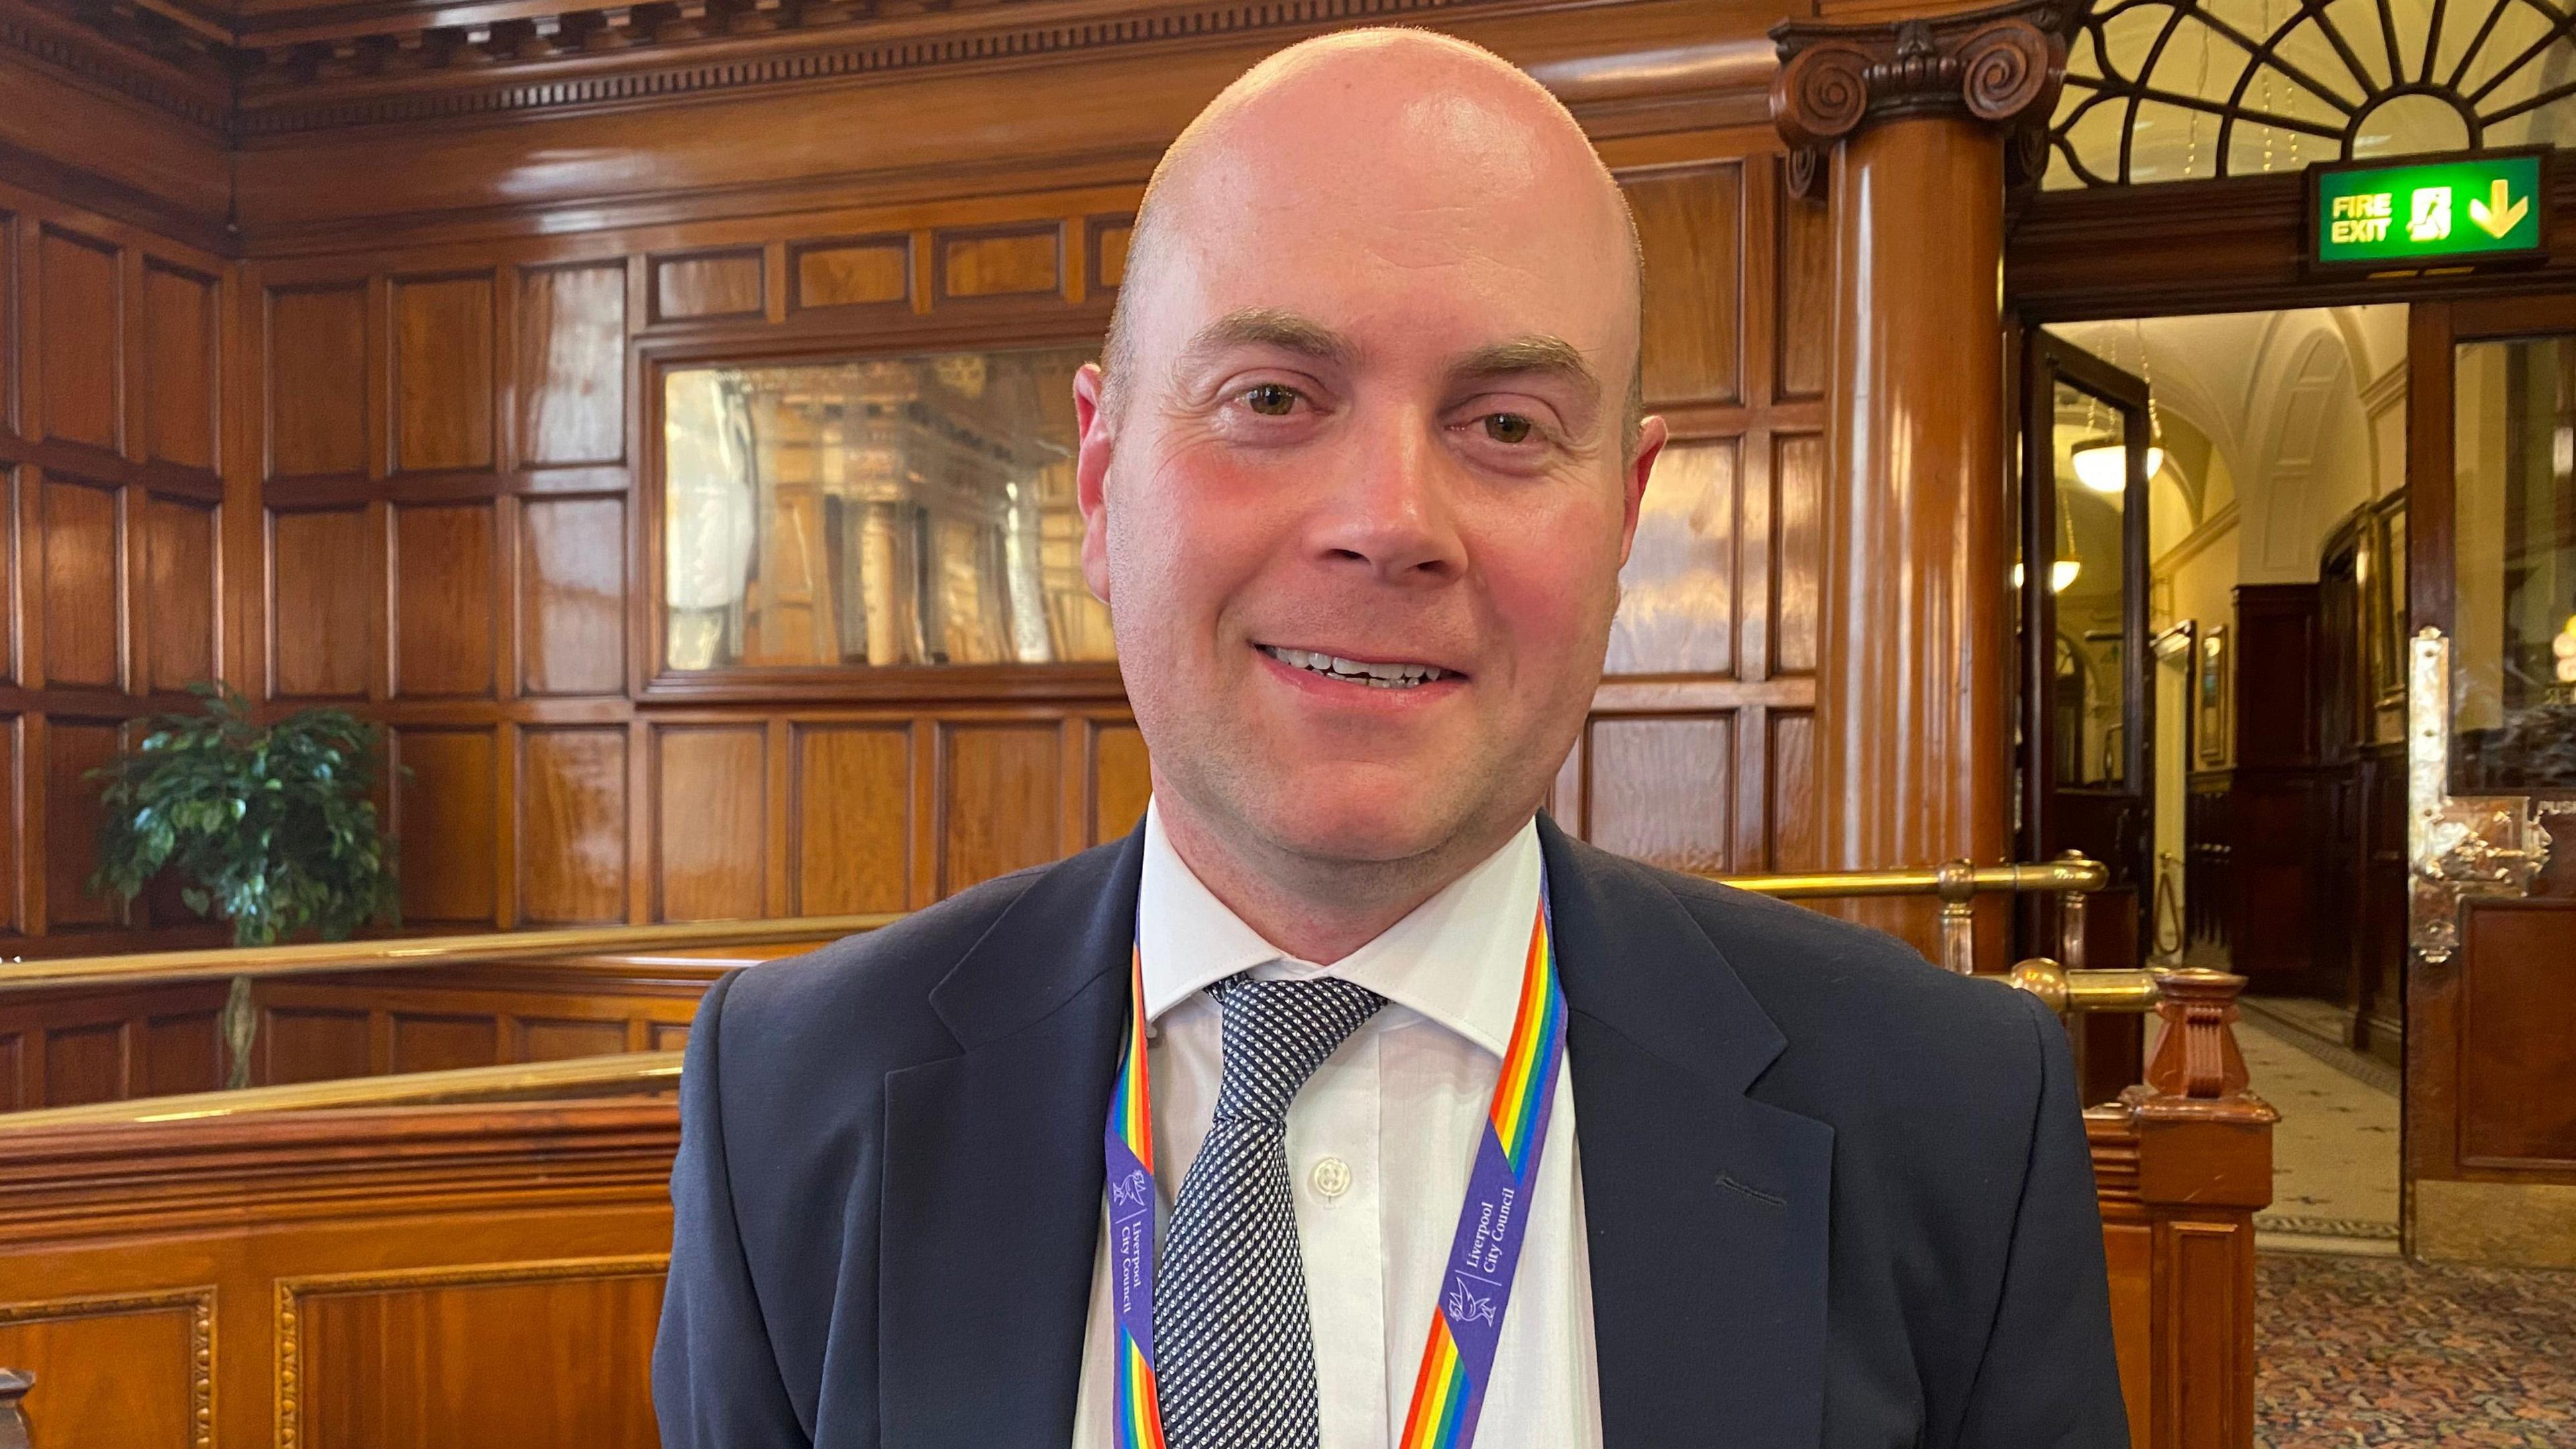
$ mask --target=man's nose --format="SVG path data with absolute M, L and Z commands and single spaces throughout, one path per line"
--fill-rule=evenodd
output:
M 1312 540 L 1319 556 L 1329 563 L 1366 569 L 1381 582 L 1410 585 L 1448 582 L 1463 573 L 1466 553 L 1455 513 L 1449 462 L 1438 441 L 1436 420 L 1412 409 L 1390 409 L 1368 426 L 1352 430 L 1317 518 Z

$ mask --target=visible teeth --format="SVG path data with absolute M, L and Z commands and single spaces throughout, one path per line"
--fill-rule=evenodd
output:
M 1372 687 L 1391 688 L 1408 688 L 1448 677 L 1448 671 L 1418 663 L 1375 663 L 1344 658 L 1314 651 L 1268 646 L 1262 646 L 1265 653 L 1289 665 Z

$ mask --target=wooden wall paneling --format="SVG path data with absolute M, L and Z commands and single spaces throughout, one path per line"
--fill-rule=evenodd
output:
M 797 243 L 790 248 L 791 311 L 846 307 L 885 307 L 909 311 L 912 294 L 911 242 L 908 234 L 887 235 Z
M 509 1059 L 524 1062 L 561 1060 L 651 1049 L 641 1044 L 631 1044 L 627 1021 L 543 1019 L 523 1019 L 518 1022 L 518 1041 Z
M 1642 502 L 1629 560 L 1621 572 L 1621 606 L 1611 632 L 1606 661 L 1608 674 L 1683 674 L 1726 675 L 1733 672 L 1737 606 L 1738 439 L 1728 438 L 1670 444 L 1659 458 Z
M 761 724 L 662 725 L 654 730 L 655 795 L 655 920 L 759 919 L 764 913 L 767 879 L 767 737 Z
M 269 536 L 270 672 L 274 697 L 359 699 L 382 687 L 378 648 L 385 597 L 379 582 L 384 556 L 379 504 L 362 507 L 272 512 Z
M 1775 436 L 1772 456 L 1770 637 L 1773 645 L 1773 675 L 1813 676 L 1818 664 L 1819 604 L 1822 560 L 1821 493 L 1827 485 L 1824 439 L 1819 432 Z
M 1590 725 L 1586 836 L 1595 845 L 1677 870 L 1722 872 L 1733 868 L 1733 715 L 1725 713 L 1703 716 L 1599 718 Z
M 617 923 L 627 916 L 630 850 L 628 729 L 624 726 L 523 728 L 519 733 L 514 851 L 519 924 L 531 926 Z
M 142 453 L 148 460 L 211 472 L 217 467 L 218 412 L 220 397 L 221 338 L 219 286 L 216 277 L 155 258 L 147 258 L 142 289 L 144 339 Z
M 495 848 L 501 815 L 495 730 L 488 727 L 442 728 L 414 727 L 392 731 L 392 758 L 397 767 L 393 827 L 399 842 L 398 868 L 405 924 L 458 923 L 489 925 L 499 920 L 500 877 Z
M 43 1058 L 43 1102 L 63 1106 L 122 1099 L 131 1095 L 129 1070 L 130 1022 L 114 1021 L 85 1026 L 53 1029 L 44 1033 Z
M 44 787 L 42 853 L 46 931 L 120 925 L 122 912 L 112 900 L 88 893 L 87 881 L 96 864 L 96 833 L 100 817 L 99 784 L 86 778 L 88 772 L 111 762 L 119 749 L 120 729 L 118 722 L 57 717 L 48 719 L 42 734 Z
M 266 293 L 263 332 L 267 448 L 263 476 L 274 479 L 361 475 L 368 470 L 369 390 L 366 384 L 369 366 L 366 288 L 362 282 L 271 288 Z
M 287 1286 L 295 1333 L 290 1366 L 298 1391 L 287 1420 L 300 1428 L 295 1442 L 316 1449 L 439 1449 L 456 1444 L 503 1443 L 583 1445 L 606 1449 L 651 1449 L 660 1442 L 651 1410 L 648 1353 L 626 1351 L 652 1342 L 662 1299 L 662 1272 L 648 1263 L 549 1271 L 509 1263 L 481 1269 L 388 1271 Z
M 626 502 L 625 498 L 523 498 L 518 507 L 520 689 L 529 695 L 603 695 L 621 692 L 626 678 Z
M 41 671 L 33 667 L 33 656 L 43 648 L 41 609 L 27 584 L 26 541 L 39 536 L 33 527 L 40 497 L 40 471 L 0 462 L 0 509 L 5 509 L 5 517 L 0 517 L 0 677 L 11 683 L 41 685 Z M 0 344 L 0 357 L 7 357 L 10 348 Z
M 370 1013 L 364 1009 L 269 1006 L 262 1008 L 255 1047 L 255 1081 L 264 1085 L 350 1078 L 379 1072 Z
M 1028 296 L 1060 291 L 1064 274 L 1064 227 L 1058 224 L 968 230 L 941 231 L 934 234 L 935 278 L 934 295 L 939 302 Z
M 113 453 L 123 450 L 125 289 L 119 249 L 114 243 L 48 224 L 40 229 L 36 271 L 36 303 L 41 351 L 38 373 L 42 380 L 41 437 L 84 444 Z
M 19 436 L 35 430 L 21 425 L 19 386 L 22 370 L 18 353 L 24 341 L 19 324 L 21 267 L 19 258 L 22 218 L 10 208 L 0 205 L 0 437 Z
M 1089 829 L 1085 845 L 1095 845 L 1122 838 L 1142 820 L 1151 792 L 1148 754 L 1140 731 L 1131 720 L 1092 721 L 1089 728 L 1088 794 L 1090 809 Z
M 503 1058 L 499 1023 L 491 1016 L 468 1016 L 391 1011 L 387 1013 L 392 1033 L 391 1071 L 396 1073 L 442 1070 L 498 1064 Z
M 494 502 L 431 506 L 393 505 L 392 574 L 394 692 L 397 698 L 488 697 L 494 693 L 500 617 Z
M 1742 398 L 1743 165 L 1732 161 L 1627 172 L 1622 178 L 1644 253 L 1643 380 L 1647 404 L 1730 403 Z
M 1112 292 L 1121 284 L 1132 238 L 1134 219 L 1132 212 L 1109 216 L 1094 216 L 1086 219 L 1085 250 L 1087 261 L 1087 285 L 1090 295 L 1102 295 Z
M 940 828 L 941 848 L 938 887 L 943 897 L 990 878 L 1059 856 L 1058 826 L 1063 790 L 1059 729 L 1053 722 L 945 721 L 939 725 Z
M 391 443 L 389 473 L 487 471 L 495 466 L 495 281 L 490 272 L 459 276 L 397 277 L 388 279 Z
M 226 1085 L 219 1011 L 209 1006 L 195 1010 L 155 1014 L 146 1018 L 139 1040 L 139 1061 L 131 1082 L 136 1096 L 145 1097 L 218 1090 Z
M 799 916 L 908 910 L 912 894 L 914 763 L 912 729 L 903 721 L 871 722 L 799 722 L 793 725 L 789 792 L 794 893 L 789 910 Z
M 757 316 L 764 314 L 766 301 L 765 258 L 761 247 L 651 257 L 653 322 Z
M 1826 203 L 1799 199 L 1786 190 L 1786 166 L 1777 160 L 1769 167 L 1776 220 L 1777 289 L 1772 307 L 1776 322 L 1776 399 L 1783 400 L 1821 399 L 1828 381 L 1833 319 L 1833 286 L 1830 213 Z
M 529 268 L 521 273 L 513 382 L 518 403 L 517 458 L 524 468 L 615 464 L 625 460 L 627 267 L 620 261 Z
M 142 586 L 137 592 L 138 626 L 133 632 L 141 657 L 134 671 L 147 691 L 174 691 L 217 676 L 218 585 L 217 555 L 220 515 L 216 507 L 193 500 L 149 494 L 142 499 Z
M 121 690 L 126 680 L 126 509 L 121 490 L 49 474 L 41 485 L 37 535 L 42 541 L 41 599 L 44 618 L 43 677 L 47 685 Z
M 1820 802 L 1817 797 L 1813 710 L 1769 710 L 1768 791 L 1763 810 L 1768 842 L 1764 869 L 1779 872 L 1802 872 L 1821 868 Z
M 211 1445 L 213 1356 L 211 1350 L 214 1289 L 197 1287 L 67 1298 L 42 1297 L 0 1303 L 0 1363 L 48 1365 L 23 1403 L 32 1443 L 45 1448 L 70 1440 L 99 1449 L 143 1449 Z
M 2456 971 L 2460 972 L 2457 1036 L 2446 1052 L 2455 1059 L 2458 1164 L 2491 1172 L 2538 1171 L 2563 1182 L 2576 1166 L 2576 1022 L 2576 903 L 2563 899 L 2469 904 Z
M 26 747 L 28 723 L 23 716 L 0 716 L 0 934 L 19 934 L 30 930 L 28 862 L 42 860 L 44 842 L 27 829 L 28 822 L 42 818 L 41 807 L 34 814 L 26 811 L 21 783 L 28 754 Z

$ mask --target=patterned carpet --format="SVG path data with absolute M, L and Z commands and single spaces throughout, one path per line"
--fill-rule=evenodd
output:
M 2568 1449 L 2576 1444 L 2576 1273 L 2421 1266 L 2391 1259 L 2274 1253 L 2257 1256 L 2257 1444 L 2263 1449 L 2356 1449 L 2360 1446 L 2460 1446 L 2466 1449 Z

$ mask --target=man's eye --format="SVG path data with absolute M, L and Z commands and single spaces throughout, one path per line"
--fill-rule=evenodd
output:
M 1508 413 L 1497 413 L 1485 416 L 1481 421 L 1488 438 L 1511 446 L 1529 441 L 1536 431 L 1533 421 L 1524 415 Z
M 1267 383 L 1249 388 L 1242 396 L 1242 400 L 1249 409 L 1259 415 L 1271 417 L 1286 417 L 1293 411 L 1298 395 L 1293 389 L 1281 384 Z

